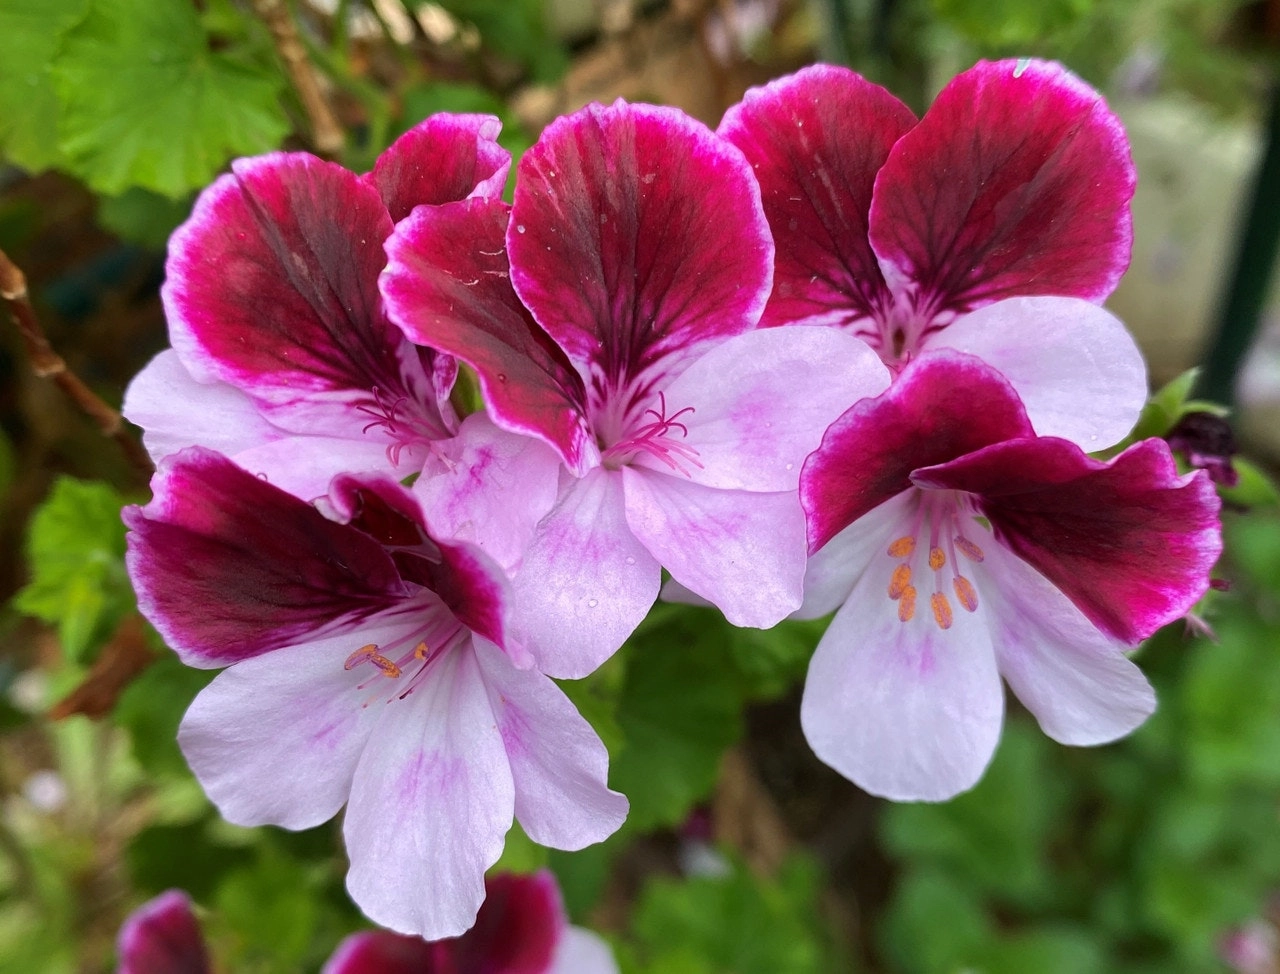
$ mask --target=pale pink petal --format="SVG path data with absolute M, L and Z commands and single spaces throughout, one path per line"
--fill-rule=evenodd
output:
M 597 372 L 611 380 L 636 374 L 656 359 L 754 328 L 770 292 L 774 249 L 750 166 L 737 149 L 676 109 L 618 102 L 607 108 L 596 103 L 552 122 L 521 160 L 507 239 L 513 285 L 535 318 L 583 372 Z
M 473 543 L 509 572 L 515 569 L 531 541 L 538 522 L 556 503 L 562 466 L 560 457 L 541 440 L 499 429 L 483 412 L 467 417 L 455 438 L 439 442 L 427 460 L 421 476 L 412 487 L 434 536 Z
M 1016 295 L 1061 294 L 1098 302 L 1110 294 L 1128 264 L 1132 237 L 1129 205 L 1136 179 L 1124 129 L 1099 94 L 1059 65 L 1031 59 L 980 63 L 949 82 L 917 126 L 896 142 L 877 178 L 870 214 L 870 240 L 893 291 L 915 295 L 917 307 L 938 311 L 964 311 Z
M 273 441 L 287 434 L 264 419 L 252 399 L 232 386 L 219 381 L 201 382 L 192 377 L 175 351 L 168 349 L 157 354 L 135 377 L 126 389 L 122 411 L 126 418 L 143 429 L 143 442 L 154 461 L 190 446 L 203 446 L 228 455 Z
M 626 518 L 631 530 L 672 577 L 719 608 L 730 624 L 768 629 L 801 606 L 806 555 L 804 515 L 795 492 L 763 493 L 712 489 L 679 477 L 632 467 L 623 469 L 626 497 Z
M 611 947 L 602 937 L 592 931 L 574 926 L 568 926 L 561 937 L 552 963 L 546 974 L 617 974 L 619 969 Z
M 1107 311 L 1080 298 L 1035 296 L 1005 299 L 965 315 L 927 341 L 926 348 L 950 348 L 977 356 L 999 371 L 1017 392 L 1038 435 L 1066 438 L 1092 453 L 1120 441 L 1134 426 L 1148 394 L 1146 370 L 1142 355 L 1122 323 Z
M 372 439 L 360 440 L 336 436 L 287 436 L 228 455 L 236 464 L 284 491 L 307 501 L 323 496 L 336 473 L 375 474 L 390 470 L 400 477 L 417 471 L 430 453 L 424 445 L 415 444 L 397 454 L 398 464 L 392 465 L 385 440 Z
M 818 446 L 827 427 L 856 400 L 881 393 L 889 385 L 889 373 L 875 352 L 861 340 L 831 328 L 790 326 L 785 329 L 758 330 L 726 340 L 710 349 L 667 386 L 664 392 L 670 415 L 688 405 L 692 409 L 678 419 L 688 432 L 680 442 L 696 451 L 698 463 L 688 467 L 692 481 L 711 487 L 757 491 L 794 491 L 804 459 Z M 635 463 L 662 470 L 651 453 L 640 452 Z
M 991 760 L 1000 735 L 1004 702 L 991 636 L 978 614 L 957 611 L 951 629 L 939 629 L 922 594 L 920 607 L 908 623 L 898 619 L 899 604 L 887 595 L 888 573 L 866 572 L 819 642 L 807 675 L 800 717 L 806 737 L 819 758 L 869 793 L 898 801 L 944 801 L 974 786 Z M 885 543 L 901 525 L 887 525 Z
M 358 906 L 376 923 L 399 932 L 435 939 L 460 935 L 473 924 L 485 894 L 484 871 L 499 858 L 514 813 L 514 792 L 509 764 L 477 661 L 468 644 L 435 659 L 427 676 L 407 698 L 383 705 L 378 725 L 356 768 L 343 830 L 351 863 L 346 886 Z
M 195 698 L 182 722 L 177 738 L 189 765 L 206 793 L 227 821 L 246 826 L 272 824 L 291 829 L 309 828 L 331 819 L 347 800 L 356 763 L 385 704 L 378 685 L 362 691 L 357 687 L 369 678 L 369 669 L 345 670 L 347 657 L 367 643 L 386 645 L 401 637 L 414 623 L 401 617 L 374 623 L 355 631 L 272 651 L 229 667 Z
M 566 488 L 556 506 L 542 521 L 513 581 L 514 601 L 511 626 L 515 638 L 533 651 L 540 671 L 556 678 L 580 678 L 590 673 L 616 651 L 640 623 L 657 597 L 660 579 L 659 564 L 634 535 L 625 517 L 622 478 L 617 472 L 598 467 Z
M 742 102 L 729 110 L 717 131 L 744 151 L 760 184 L 764 207 L 777 247 L 774 288 L 760 324 L 774 325 L 800 321 L 816 324 L 846 325 L 883 312 L 892 301 L 866 234 L 874 180 L 895 142 L 916 123 L 912 112 L 889 92 L 841 66 L 815 65 L 746 93 Z
M 1021 560 L 998 549 L 989 552 L 982 566 L 981 607 L 991 621 L 1000 672 L 1021 702 L 1035 715 L 1046 735 L 1066 745 L 1096 745 L 1116 740 L 1138 727 L 1155 710 L 1155 693 L 1137 666 L 1123 653 L 1124 645 L 1102 634 L 1054 585 Z
M 606 838 L 620 827 L 627 814 L 628 799 L 607 787 L 608 754 L 600 738 L 565 695 L 551 680 L 537 671 L 516 669 L 501 653 L 479 641 L 476 652 L 489 694 L 491 706 L 506 748 L 515 785 L 515 816 L 528 836 L 541 845 L 564 850 L 577 850 Z

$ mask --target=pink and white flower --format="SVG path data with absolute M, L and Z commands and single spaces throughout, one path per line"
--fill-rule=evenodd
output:
M 550 679 L 527 667 L 528 657 L 507 633 L 508 582 L 493 561 L 469 545 L 433 539 L 411 494 L 387 477 L 338 476 L 317 509 L 207 450 L 193 447 L 162 462 L 149 505 L 125 509 L 129 538 L 128 564 L 142 611 L 189 666 L 227 668 L 197 697 L 182 722 L 178 740 L 196 777 L 225 818 L 236 824 L 309 828 L 330 819 L 345 805 L 344 833 L 351 864 L 346 883 L 354 900 L 376 923 L 430 939 L 459 935 L 472 924 L 484 895 L 483 872 L 498 859 L 514 816 L 534 842 L 572 850 L 608 837 L 626 816 L 626 799 L 606 787 L 607 753 L 592 729 Z
M 801 323 L 834 326 L 863 338 L 895 371 L 927 349 L 950 348 L 976 355 L 999 369 L 1016 389 L 1038 434 L 1070 438 L 1092 452 L 1120 441 L 1147 396 L 1145 366 L 1123 324 L 1097 305 L 1111 293 L 1129 262 L 1132 236 L 1129 206 L 1136 178 L 1122 126 L 1097 93 L 1058 65 L 1029 59 L 980 63 L 950 81 L 921 120 L 889 92 L 844 68 L 818 64 L 750 92 L 726 114 L 718 132 L 742 149 L 754 168 L 777 247 L 774 288 L 762 317 L 763 326 Z
M 156 460 L 192 444 L 214 448 L 304 499 L 321 495 L 337 472 L 387 471 L 399 478 L 418 472 L 434 441 L 453 435 L 458 420 L 448 400 L 457 369 L 452 359 L 412 345 L 386 317 L 376 283 L 385 262 L 383 242 L 416 205 L 500 195 L 511 162 L 497 142 L 498 120 L 479 115 L 436 115 L 396 140 L 365 177 L 305 153 L 277 153 L 241 160 L 200 195 L 190 219 L 172 236 L 163 295 L 173 348 L 158 355 L 129 386 L 123 411 L 144 430 L 144 442 Z
M 539 470 L 532 454 L 523 482 L 538 485 L 531 539 L 514 576 L 515 623 L 544 671 L 559 676 L 583 676 L 610 655 L 638 625 L 658 594 L 661 567 L 690 591 L 718 606 L 733 624 L 768 627 L 801 605 L 805 523 L 795 494 L 801 463 L 847 403 L 885 388 L 889 373 L 866 345 L 833 328 L 756 329 L 772 283 L 773 245 L 751 169 L 736 149 L 675 109 L 617 103 L 611 107 L 595 105 L 552 123 L 521 161 L 513 207 L 483 198 L 415 211 L 388 241 L 388 267 L 380 282 L 391 316 L 413 340 L 455 356 L 476 369 L 493 421 L 508 431 L 538 438 L 549 447 Z M 459 466 L 452 503 L 467 495 L 466 471 Z
M 855 404 L 829 428 L 820 447 L 804 464 L 799 493 L 809 520 L 810 574 L 804 616 L 815 617 L 837 610 L 811 661 L 800 717 L 817 756 L 873 794 L 901 800 L 944 800 L 976 784 L 994 751 L 1003 722 L 1003 679 L 1054 740 L 1073 745 L 1103 744 L 1130 732 L 1154 710 L 1153 690 L 1124 651 L 1188 610 L 1204 592 L 1221 546 L 1218 497 L 1204 472 L 1180 476 L 1164 440 L 1143 440 L 1106 463 L 1092 459 L 1070 440 L 1037 435 L 1012 385 L 980 359 L 950 350 L 926 351 L 906 366 L 884 395 Z
M 545 870 L 532 875 L 500 874 L 486 879 L 487 894 L 473 927 L 462 936 L 433 942 L 384 931 L 369 931 L 350 935 L 338 947 L 320 974 L 617 974 L 618 968 L 607 942 L 591 931 L 569 925 L 554 876 Z

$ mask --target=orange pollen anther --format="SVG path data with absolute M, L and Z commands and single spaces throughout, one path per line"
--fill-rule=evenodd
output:
M 905 536 L 899 538 L 892 542 L 887 550 L 888 555 L 895 558 L 905 558 L 910 556 L 914 552 L 916 544 L 915 538 L 911 536 Z
M 931 596 L 931 606 L 935 621 L 940 628 L 945 630 L 951 627 L 953 620 L 953 615 L 951 607 L 945 593 L 937 592 Z
M 970 612 L 975 612 L 978 605 L 977 593 L 972 583 L 963 576 L 957 575 L 952 582 L 956 596 L 965 609 Z
M 420 642 L 415 648 L 413 656 L 420 660 L 425 660 L 429 653 L 429 648 L 425 642 Z
M 900 564 L 895 569 L 892 575 L 888 590 L 889 597 L 894 600 L 901 598 L 910 584 L 912 572 L 910 566 L 905 564 Z
M 981 548 L 976 544 L 970 540 L 962 536 L 958 536 L 954 539 L 955 547 L 958 549 L 971 560 L 975 562 L 982 562 L 985 556 Z
M 946 565 L 946 556 L 942 549 L 938 547 L 932 547 L 929 553 L 928 562 L 931 569 L 937 572 Z
M 915 607 L 916 603 L 917 591 L 914 586 L 908 584 L 901 594 L 898 607 L 898 616 L 901 622 L 905 622 L 910 621 L 914 615 Z
M 389 659 L 377 653 L 373 653 L 369 658 L 372 663 L 387 677 L 393 679 L 400 677 L 401 671 L 398 665 Z
M 377 644 L 367 644 L 349 655 L 344 664 L 344 669 L 350 670 L 361 663 L 370 659 L 377 654 Z

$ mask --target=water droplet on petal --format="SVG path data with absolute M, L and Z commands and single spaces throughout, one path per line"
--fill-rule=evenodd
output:
M 628 565 L 633 565 L 636 563 L 636 559 L 632 556 L 627 556 L 625 559 L 625 563 Z
M 518 224 L 516 228 L 518 233 L 523 234 L 526 232 L 526 227 L 522 224 Z
M 785 465 L 785 469 L 788 471 L 792 470 L 794 467 L 794 463 L 790 462 L 789 462 Z
M 598 604 L 598 600 L 593 598 L 587 601 L 587 606 L 594 609 Z
M 504 383 L 508 381 L 508 376 L 504 373 L 498 373 L 497 378 L 499 382 Z

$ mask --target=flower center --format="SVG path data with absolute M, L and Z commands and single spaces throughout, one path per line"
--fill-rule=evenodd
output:
M 927 336 L 942 329 L 955 317 L 950 313 L 940 313 L 929 303 L 920 303 L 918 295 L 896 295 L 887 308 L 877 309 L 873 320 L 865 320 L 854 332 L 875 349 L 885 364 L 896 372 L 918 355 Z
M 372 643 L 364 645 L 352 652 L 345 660 L 344 669 L 350 671 L 368 664 L 376 671 L 356 688 L 363 691 L 376 684 L 385 687 L 384 679 L 392 682 L 395 691 L 385 702 L 406 699 L 422 682 L 431 664 L 457 645 L 466 632 L 463 626 L 452 619 L 442 627 L 440 619 L 433 619 L 430 623 L 406 634 L 401 638 L 382 646 Z M 361 706 L 367 707 L 384 693 L 382 689 L 376 689 L 373 693 Z
M 430 443 L 438 437 L 437 425 L 422 417 L 415 416 L 411 399 L 405 395 L 393 395 L 377 386 L 371 388 L 372 398 L 356 405 L 357 410 L 373 418 L 361 431 L 367 435 L 371 430 L 381 429 L 390 442 L 386 451 L 388 459 L 393 467 L 399 466 L 401 454 L 407 448 L 419 443 Z
M 981 563 L 985 557 L 981 548 L 964 534 L 963 524 L 970 514 L 969 503 L 963 496 L 950 491 L 936 492 L 922 492 L 909 533 L 897 538 L 887 547 L 886 555 L 898 562 L 892 571 L 888 586 L 888 598 L 898 603 L 898 618 L 904 623 L 911 621 L 916 613 L 919 594 L 917 584 L 922 574 L 928 582 L 925 566 L 932 576 L 929 599 L 930 611 L 937 626 L 944 630 L 952 627 L 954 616 L 948 588 L 965 611 L 976 612 L 978 605 L 977 591 L 971 581 L 960 572 L 961 565 L 957 553 L 973 563 Z M 928 547 L 918 574 L 916 562 L 925 549 L 919 542 L 928 521 Z
M 668 416 L 664 392 L 658 392 L 658 408 L 646 408 L 633 422 L 623 435 L 602 452 L 602 464 L 612 469 L 620 468 L 645 452 L 656 458 L 672 470 L 687 477 L 691 477 L 691 468 L 702 469 L 698 451 L 684 442 L 688 435 L 688 427 L 679 421 L 680 417 L 695 413 L 695 407 L 687 406 Z

